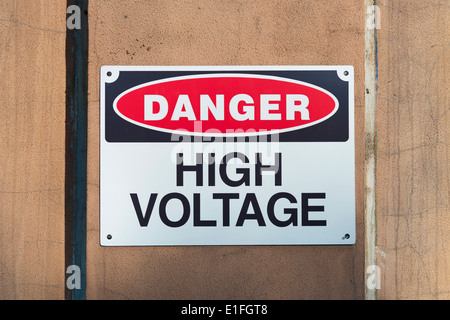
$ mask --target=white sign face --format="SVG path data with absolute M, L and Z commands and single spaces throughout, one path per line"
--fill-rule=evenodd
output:
M 105 66 L 101 68 L 100 183 L 100 244 L 106 246 L 246 245 L 343 245 L 355 243 L 354 69 L 350 66 L 223 66 L 169 67 Z

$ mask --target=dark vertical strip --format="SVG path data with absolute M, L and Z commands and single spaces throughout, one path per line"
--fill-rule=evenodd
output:
M 72 300 L 84 300 L 86 296 L 86 188 L 87 166 L 87 113 L 88 65 L 88 0 L 67 0 L 67 6 L 76 5 L 80 8 L 81 29 L 67 29 L 66 40 L 66 122 L 65 187 L 65 262 L 66 268 L 71 265 L 79 266 L 81 272 L 80 279 L 81 288 L 71 290 L 65 287 L 65 299 Z

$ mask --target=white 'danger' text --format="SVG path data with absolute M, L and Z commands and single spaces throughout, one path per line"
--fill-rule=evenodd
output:
M 189 95 L 179 95 L 176 103 L 174 107 L 170 109 L 173 110 L 170 120 L 177 121 L 183 118 L 193 121 L 199 120 L 204 121 L 209 120 L 209 112 L 214 116 L 215 120 L 225 120 L 225 95 L 216 95 L 214 104 L 209 95 L 203 94 L 200 97 L 200 119 L 197 119 Z M 230 116 L 237 121 L 255 120 L 255 102 L 251 95 L 245 94 L 237 94 L 231 98 L 228 108 Z M 144 119 L 148 121 L 155 121 L 164 119 L 168 114 L 169 110 L 169 105 L 167 99 L 161 95 L 144 95 Z M 286 94 L 285 112 L 286 120 L 295 120 L 295 113 L 299 111 L 301 120 L 310 120 L 309 111 L 307 108 L 309 104 L 309 99 L 306 95 L 300 94 Z M 278 113 L 280 106 L 281 94 L 262 94 L 259 96 L 260 120 L 282 120 L 282 114 Z M 242 105 L 243 113 L 239 112 L 239 106 Z M 156 103 L 160 107 L 155 107 Z

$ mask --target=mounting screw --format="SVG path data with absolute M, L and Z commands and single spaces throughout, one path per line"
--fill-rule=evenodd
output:
M 112 235 L 110 234 L 108 234 L 107 237 L 108 240 L 111 240 L 112 239 Z
M 344 71 L 343 75 L 344 74 L 346 76 L 350 75 L 349 74 L 349 72 L 348 71 Z
M 348 233 L 343 236 L 345 237 L 342 237 L 342 240 L 345 240 L 350 238 L 350 236 Z
M 108 71 L 107 74 L 108 77 L 111 77 L 112 76 L 112 72 L 110 71 Z

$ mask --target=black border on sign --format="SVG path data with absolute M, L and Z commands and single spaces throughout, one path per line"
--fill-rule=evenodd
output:
M 336 113 L 328 119 L 316 125 L 292 131 L 280 133 L 276 140 L 280 142 L 346 142 L 349 138 L 349 82 L 340 79 L 336 70 L 221 70 L 178 71 L 149 71 L 121 70 L 117 80 L 111 83 L 105 83 L 105 141 L 118 143 L 129 142 L 150 142 L 179 143 L 180 141 L 173 138 L 172 134 L 138 126 L 127 121 L 117 115 L 113 108 L 113 102 L 120 94 L 129 89 L 148 82 L 169 78 L 183 76 L 218 73 L 233 73 L 275 76 L 305 82 L 322 88 L 333 94 L 339 102 L 339 107 Z M 180 142 L 198 142 L 201 137 L 183 136 Z M 237 142 L 239 138 L 228 139 L 224 142 Z M 212 138 L 208 137 L 204 141 L 215 142 Z M 270 141 L 270 133 L 267 137 L 267 141 Z M 247 137 L 245 141 L 252 139 Z M 238 141 L 244 141 L 240 137 Z

